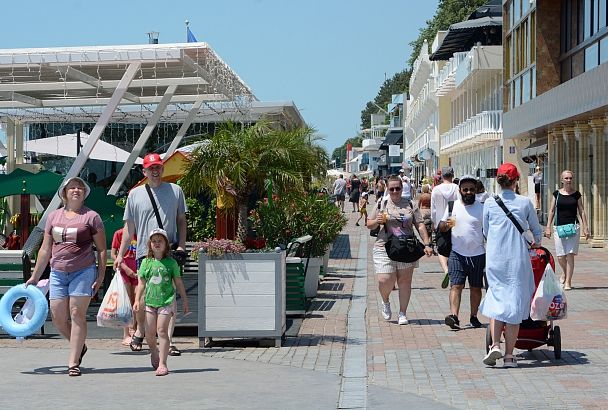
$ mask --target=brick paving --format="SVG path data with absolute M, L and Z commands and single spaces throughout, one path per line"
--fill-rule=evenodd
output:
M 608 348 L 605 341 L 608 336 L 608 285 L 606 280 L 608 249 L 593 249 L 586 245 L 581 245 L 575 268 L 574 289 L 568 292 L 569 318 L 558 323 L 562 329 L 563 360 L 554 361 L 552 348 L 544 346 L 531 352 L 517 351 L 520 369 L 486 368 L 481 362 L 484 352 L 485 329 L 470 329 L 454 332 L 442 323 L 448 311 L 448 290 L 439 288 L 443 276 L 435 257 L 423 259 L 419 268 L 415 270 L 412 296 L 408 312 L 411 325 L 403 326 L 383 321 L 378 310 L 380 300 L 376 287 L 371 254 L 372 241 L 366 228 L 353 226 L 358 214 L 348 212 L 349 223 L 336 243 L 331 254 L 329 271 L 322 283 L 312 311 L 308 312 L 296 337 L 288 337 L 281 348 L 267 347 L 235 343 L 203 350 L 202 355 L 213 358 L 240 360 L 308 369 L 335 375 L 342 375 L 347 342 L 348 316 L 351 306 L 356 270 L 362 258 L 367 265 L 367 299 L 366 328 L 367 382 L 370 387 L 368 403 L 378 403 L 379 395 L 403 393 L 403 404 L 416 397 L 427 399 L 425 408 L 441 407 L 498 409 L 503 408 L 532 408 L 579 409 L 608 408 Z M 67 348 L 65 342 L 57 338 L 33 338 L 21 343 L 2 336 L 0 347 L 45 348 Z M 89 348 L 113 351 L 129 351 L 128 347 L 120 346 L 120 339 L 88 339 Z M 197 338 L 177 338 L 177 344 L 183 351 L 200 353 Z M 468 291 L 464 290 L 460 321 L 468 319 Z M 362 236 L 367 238 L 367 255 L 358 255 Z M 397 292 L 393 292 L 391 300 L 393 307 L 398 307 Z M 553 251 L 553 242 L 545 240 L 544 246 Z

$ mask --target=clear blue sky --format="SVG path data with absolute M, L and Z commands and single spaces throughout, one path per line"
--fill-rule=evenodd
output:
M 259 99 L 265 101 L 294 100 L 308 124 L 314 127 L 325 139 L 325 145 L 329 152 L 357 133 L 360 123 L 360 113 L 366 102 L 374 98 L 384 79 L 405 68 L 411 51 L 409 43 L 417 37 L 418 31 L 435 13 L 438 0 L 400 0 L 388 2 L 353 0 L 239 0 L 224 1 L 108 0 L 98 1 L 58 0 L 50 1 L 3 1 L 0 29 L 0 48 L 50 47 L 92 45 L 110 45 L 147 43 L 147 31 L 158 31 L 160 43 L 185 42 L 185 19 L 189 20 L 191 29 L 198 41 L 205 41 L 229 64 L 250 87 Z

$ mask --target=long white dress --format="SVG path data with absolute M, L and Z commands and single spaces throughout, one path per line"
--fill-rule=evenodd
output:
M 483 230 L 487 240 L 486 251 L 486 274 L 488 285 L 488 290 L 480 305 L 480 312 L 487 317 L 511 324 L 518 324 L 529 317 L 531 301 L 534 291 L 534 279 L 527 242 L 491 195 L 485 202 L 483 214 Z M 510 190 L 503 190 L 500 196 L 506 206 L 525 230 L 529 229 L 532 233 L 536 243 L 540 245 L 542 232 L 534 206 L 529 198 L 516 194 Z

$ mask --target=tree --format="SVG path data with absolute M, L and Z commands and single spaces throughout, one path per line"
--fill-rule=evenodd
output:
M 397 73 L 390 78 L 384 81 L 372 103 L 371 101 L 367 103 L 365 108 L 361 113 L 361 128 L 364 129 L 371 127 L 371 114 L 378 112 L 378 106 L 384 109 L 391 100 L 393 94 L 400 94 L 409 91 L 409 82 L 411 74 L 411 70 L 404 70 Z
M 237 239 L 244 241 L 246 234 L 248 204 L 251 196 L 255 193 L 262 195 L 271 183 L 279 191 L 287 190 L 304 192 L 313 177 L 324 177 L 328 160 L 327 153 L 318 144 L 319 138 L 314 135 L 314 130 L 307 127 L 285 130 L 278 128 L 271 122 L 264 120 L 250 126 L 233 123 L 222 124 L 207 141 L 193 152 L 186 166 L 181 185 L 187 195 L 195 195 L 204 190 L 212 193 L 216 196 L 219 208 L 238 209 Z
M 358 136 L 347 139 L 345 143 L 340 147 L 334 149 L 331 159 L 334 160 L 338 157 L 340 165 L 344 166 L 346 159 L 346 148 L 348 144 L 352 144 L 353 147 L 361 147 L 363 138 L 362 135 L 358 135 Z

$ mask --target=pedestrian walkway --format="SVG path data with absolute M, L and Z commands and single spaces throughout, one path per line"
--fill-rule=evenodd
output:
M 201 350 L 195 337 L 176 338 L 176 343 L 184 355 L 169 360 L 170 376 L 163 378 L 153 377 L 147 353 L 134 353 L 120 344 L 122 331 L 116 331 L 116 338 L 97 338 L 94 323 L 90 323 L 89 351 L 83 362 L 83 376 L 74 381 L 65 375 L 67 344 L 57 336 L 37 337 L 19 342 L 4 336 L 0 337 L 0 359 L 3 364 L 3 382 L 0 386 L 0 395 L 5 408 L 22 407 L 24 386 L 36 386 L 37 395 L 27 395 L 28 407 L 75 408 L 87 403 L 96 408 L 113 408 L 152 397 L 161 388 L 167 395 L 167 404 L 177 407 L 232 408 L 307 409 L 355 408 L 388 409 L 411 407 L 423 409 L 472 408 L 608 408 L 607 382 L 608 352 L 605 341 L 608 334 L 607 312 L 608 289 L 602 267 L 608 262 L 608 251 L 582 245 L 573 282 L 575 289 L 567 293 L 570 309 L 568 319 L 559 323 L 562 328 L 563 360 L 553 362 L 553 351 L 546 347 L 529 352 L 519 352 L 520 369 L 486 368 L 481 362 L 484 352 L 485 329 L 470 329 L 454 332 L 442 323 L 448 311 L 448 290 L 439 288 L 443 275 L 435 258 L 423 258 L 415 272 L 411 302 L 408 311 L 409 325 L 398 326 L 395 319 L 387 324 L 378 313 L 379 300 L 371 256 L 373 240 L 366 228 L 353 225 L 359 214 L 347 213 L 349 223 L 334 245 L 331 255 L 329 272 L 321 283 L 319 292 L 295 337 L 287 337 L 281 348 L 262 347 L 251 341 L 214 341 L 214 347 Z M 464 290 L 461 319 L 468 320 L 468 293 Z M 398 306 L 397 292 L 390 297 L 394 307 Z M 75 390 L 71 383 L 79 383 Z

